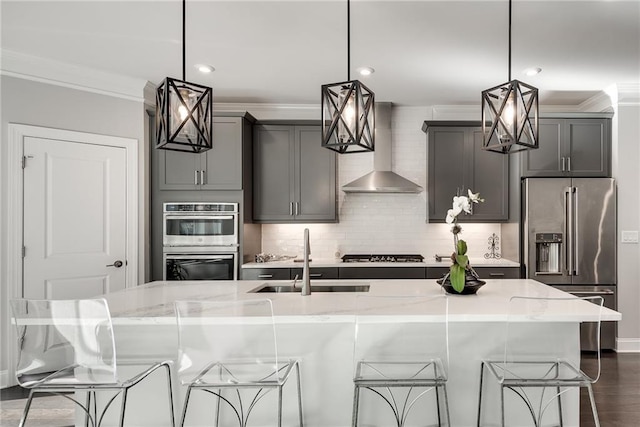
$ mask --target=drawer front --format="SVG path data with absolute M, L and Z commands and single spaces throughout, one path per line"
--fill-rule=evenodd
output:
M 334 279 L 338 279 L 338 267 L 310 267 L 310 280 Z M 291 268 L 290 271 L 290 279 L 294 279 L 297 274 L 298 279 L 302 279 L 303 273 L 303 268 Z
M 474 267 L 474 269 L 478 274 L 481 279 L 516 279 L 520 278 L 520 267 Z M 427 279 L 439 279 L 449 272 L 449 267 L 427 267 Z
M 242 270 L 242 280 L 290 280 L 290 268 L 246 268 Z
M 441 267 L 427 267 L 426 276 L 427 279 L 438 279 L 442 278 L 445 274 L 449 273 L 450 269 L 449 267 L 443 267 L 445 266 Z
M 355 267 L 351 268 L 347 267 L 341 267 L 339 273 L 340 279 L 425 279 L 425 267 Z

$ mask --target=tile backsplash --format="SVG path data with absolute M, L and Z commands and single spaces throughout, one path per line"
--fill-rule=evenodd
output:
M 426 134 L 420 129 L 427 116 L 426 108 L 395 107 L 392 112 L 392 167 L 395 172 L 423 187 L 424 191 L 418 194 L 376 194 L 346 193 L 339 190 L 343 185 L 373 170 L 373 153 L 360 153 L 339 156 L 338 174 L 339 196 L 339 224 L 263 224 L 262 229 L 262 252 L 286 255 L 302 255 L 303 228 L 309 228 L 312 257 L 327 259 L 346 254 L 414 253 L 421 254 L 426 258 L 432 258 L 436 253 L 445 255 L 453 252 L 453 238 L 450 224 L 427 224 L 427 183 Z M 492 234 L 501 235 L 501 224 L 463 224 L 461 238 L 468 242 L 470 257 L 483 257 L 489 250 L 489 238 Z

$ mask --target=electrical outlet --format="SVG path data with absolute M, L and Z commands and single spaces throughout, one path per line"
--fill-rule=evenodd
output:
M 621 243 L 638 243 L 638 231 L 622 231 L 621 234 Z

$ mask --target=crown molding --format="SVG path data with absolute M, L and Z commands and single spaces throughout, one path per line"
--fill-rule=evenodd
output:
M 578 105 L 578 111 L 583 112 L 598 112 L 613 111 L 613 101 L 611 97 L 608 93 L 603 91 L 598 93 L 590 98 L 584 101 Z
M 20 53 L 4 49 L 0 49 L 0 54 L 2 61 L 0 65 L 0 71 L 2 75 L 29 80 L 121 98 L 141 102 L 145 102 L 144 91 L 146 80 L 133 78 L 84 67 L 74 65 L 44 58 Z
M 259 121 L 268 120 L 319 120 L 321 116 L 321 108 L 320 104 L 290 104 L 256 103 L 214 103 L 214 111 L 219 112 L 230 112 L 245 111 L 249 113 Z
M 625 106 L 640 106 L 640 84 L 636 83 L 624 83 L 622 84 L 617 84 L 618 96 L 618 105 Z

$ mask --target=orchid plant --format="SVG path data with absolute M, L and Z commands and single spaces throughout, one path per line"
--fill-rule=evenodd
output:
M 467 245 L 465 241 L 459 238 L 459 233 L 463 230 L 457 222 L 458 215 L 464 212 L 468 214 L 472 214 L 472 204 L 477 203 L 484 202 L 479 193 L 474 193 L 468 188 L 468 196 L 454 196 L 453 199 L 452 209 L 447 210 L 446 223 L 453 224 L 452 231 L 454 238 L 454 252 L 452 256 L 453 263 L 450 268 L 449 279 L 454 290 L 460 293 L 463 289 L 465 284 L 465 271 L 470 268 L 467 254 Z

